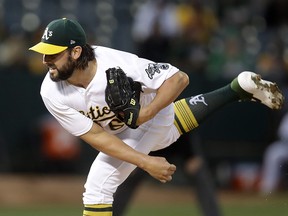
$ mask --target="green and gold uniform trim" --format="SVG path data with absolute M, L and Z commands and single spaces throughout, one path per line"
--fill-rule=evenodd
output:
M 174 124 L 177 128 L 178 130 L 181 135 L 185 133 L 190 131 L 195 128 L 199 125 L 195 117 L 185 99 L 183 99 L 176 101 L 174 104 L 174 109 L 175 115 Z
M 97 204 L 93 205 L 85 205 L 84 207 L 83 216 L 112 216 L 113 208 L 112 209 L 112 204 Z

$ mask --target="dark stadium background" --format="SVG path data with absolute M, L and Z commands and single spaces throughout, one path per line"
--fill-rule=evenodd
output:
M 198 46 L 195 41 L 187 41 L 185 37 L 174 38 L 167 43 L 173 48 L 166 50 L 167 46 L 147 46 L 143 50 L 143 45 L 134 39 L 131 32 L 136 10 L 144 0 L 14 0 L 0 0 L 0 96 L 1 100 L 0 113 L 0 174 L 4 176 L 27 176 L 65 175 L 85 177 L 90 165 L 97 153 L 84 143 L 76 143 L 75 154 L 71 153 L 70 157 L 64 158 L 58 155 L 52 155 L 43 150 L 43 127 L 42 121 L 48 114 L 40 98 L 39 89 L 46 70 L 41 64 L 41 57 L 27 50 L 28 48 L 38 42 L 45 27 L 52 19 L 64 17 L 77 19 L 86 30 L 89 42 L 93 44 L 101 45 L 136 53 L 156 61 L 168 61 L 187 72 L 190 78 L 190 85 L 181 96 L 188 96 L 206 92 L 230 82 L 232 78 L 222 73 L 221 62 L 230 57 L 216 52 L 229 40 L 230 36 L 239 42 L 242 62 L 238 60 L 248 70 L 257 71 L 265 78 L 272 79 L 278 83 L 286 95 L 288 60 L 287 56 L 288 46 L 288 3 L 284 0 L 220 0 L 216 1 L 210 0 L 197 1 L 203 6 L 207 6 L 212 9 L 219 25 L 210 37 L 209 41 L 203 43 L 200 52 L 205 58 L 197 58 L 201 55 L 193 49 Z M 265 107 L 254 103 L 247 103 L 239 105 L 232 104 L 211 116 L 208 120 L 191 134 L 191 142 L 195 142 L 198 150 L 202 153 L 208 163 L 218 188 L 236 191 L 257 191 L 257 185 L 261 171 L 263 153 L 269 144 L 277 138 L 276 131 L 282 116 L 286 110 L 286 105 L 282 111 L 272 111 Z M 174 184 L 180 187 L 186 186 L 180 171 L 175 176 Z M 251 178 L 252 171 L 253 184 L 245 185 L 245 178 Z M 182 4 L 184 0 L 170 0 L 169 3 Z M 188 143 L 183 142 L 168 150 L 175 148 L 181 148 Z M 165 55 L 159 54 L 162 50 Z M 168 39 L 164 37 L 159 41 Z M 1 199 L 5 200 L 4 194 Z

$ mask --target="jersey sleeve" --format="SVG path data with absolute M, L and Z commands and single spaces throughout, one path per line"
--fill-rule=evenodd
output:
M 93 121 L 74 109 L 65 105 L 55 102 L 57 101 L 52 101 L 45 97 L 42 97 L 44 103 L 49 112 L 53 115 L 62 126 L 62 127 L 70 133 L 75 136 L 80 136 L 84 134 L 90 130 L 93 124 Z
M 136 77 L 131 77 L 136 81 L 138 81 L 142 83 L 143 91 L 154 92 L 164 83 L 164 81 L 168 79 L 180 70 L 178 68 L 168 63 L 158 63 L 142 58 L 137 58 L 135 61 L 136 75 L 137 73 Z

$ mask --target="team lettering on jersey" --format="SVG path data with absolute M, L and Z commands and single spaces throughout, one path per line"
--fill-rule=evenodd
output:
M 110 121 L 109 124 L 110 129 L 114 131 L 119 129 L 123 127 L 125 125 L 122 121 L 118 119 L 114 113 L 110 110 L 108 106 L 104 106 L 102 109 L 98 106 L 95 106 L 95 109 L 94 107 L 90 107 L 88 112 L 83 111 L 79 111 L 80 113 L 93 120 L 93 122 L 98 123 L 96 124 L 101 125 L 101 121 L 102 122 L 109 120 Z M 111 115 L 112 114 L 114 115 Z

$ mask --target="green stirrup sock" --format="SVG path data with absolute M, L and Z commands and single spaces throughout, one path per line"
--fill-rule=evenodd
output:
M 94 204 L 90 205 L 85 205 L 84 207 L 83 216 L 112 216 L 112 210 L 113 212 L 112 204 L 97 204 L 93 205 Z
M 237 76 L 231 83 L 230 85 L 232 90 L 236 92 L 236 94 L 237 92 L 241 100 L 245 101 L 246 100 L 252 100 L 250 99 L 254 96 L 250 93 L 249 93 L 242 89 L 240 85 L 239 84 Z

